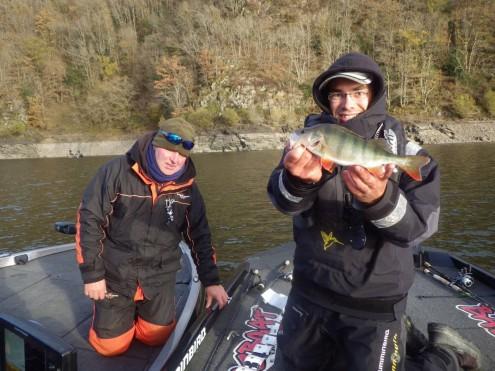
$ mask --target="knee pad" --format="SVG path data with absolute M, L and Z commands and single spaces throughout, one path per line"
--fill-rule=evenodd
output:
M 136 331 L 135 337 L 146 345 L 155 346 L 164 344 L 171 334 L 175 327 L 177 321 L 173 320 L 169 325 L 159 325 L 148 322 L 139 317 L 138 317 L 135 325 Z
M 100 338 L 94 329 L 90 328 L 88 341 L 96 351 L 100 354 L 104 356 L 114 356 L 119 355 L 125 352 L 129 347 L 133 339 L 135 331 L 134 326 L 131 329 L 121 335 L 111 338 Z

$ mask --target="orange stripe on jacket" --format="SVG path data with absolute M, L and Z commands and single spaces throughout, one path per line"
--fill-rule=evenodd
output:
M 176 325 L 176 321 L 175 320 L 168 325 L 157 325 L 146 321 L 139 317 L 138 316 L 135 326 L 136 331 L 135 335 L 137 339 L 146 344 L 150 346 L 155 346 L 164 344 L 170 336 L 174 329 Z
M 76 235 L 75 239 L 76 243 L 76 259 L 78 264 L 83 264 L 85 261 L 82 253 L 81 236 L 80 212 L 82 205 L 82 201 L 78 208 L 76 216 Z M 104 226 L 100 225 L 100 229 L 103 237 L 99 240 L 100 249 L 99 247 L 98 257 L 102 255 L 104 246 L 103 241 L 106 237 L 106 233 L 104 228 L 108 227 L 109 223 L 108 214 L 105 217 L 106 222 Z M 113 213 L 113 205 L 111 210 L 110 214 Z M 116 197 L 111 203 L 115 202 Z
M 194 260 L 197 264 L 199 267 L 199 256 L 195 248 L 194 240 L 192 239 L 191 234 L 191 229 L 192 229 L 189 217 L 188 211 L 186 209 L 186 213 L 185 215 L 187 227 L 186 228 L 186 233 L 187 239 L 193 254 L 194 254 Z M 214 244 L 211 244 L 211 248 L 213 253 L 211 258 L 212 258 L 213 263 L 216 264 L 217 260 L 216 255 L 216 251 L 213 245 Z
M 152 201 L 154 205 L 156 201 L 158 196 L 158 190 L 159 185 L 143 173 L 140 168 L 138 163 L 136 161 L 132 167 L 133 170 L 145 184 L 150 186 L 151 191 L 152 195 Z M 190 186 L 194 183 L 194 178 L 191 178 L 190 180 L 184 183 L 178 184 L 172 181 L 164 184 L 159 190 L 160 191 L 168 191 L 179 190 L 183 188 L 186 188 Z
M 78 264 L 83 264 L 84 262 L 84 258 L 83 258 L 81 246 L 80 241 L 81 241 L 80 234 L 80 211 L 82 204 L 81 202 L 80 204 L 77 211 L 76 218 L 76 235 L 75 239 L 76 243 L 75 247 L 76 251 L 76 259 Z

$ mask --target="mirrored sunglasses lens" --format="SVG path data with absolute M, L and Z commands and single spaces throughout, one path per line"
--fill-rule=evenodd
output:
M 190 141 L 183 141 L 182 146 L 183 144 L 183 148 L 187 150 L 191 150 L 194 146 L 194 142 Z
M 178 135 L 173 133 L 167 133 L 165 136 L 168 141 L 176 145 L 180 144 L 182 142 L 182 138 Z

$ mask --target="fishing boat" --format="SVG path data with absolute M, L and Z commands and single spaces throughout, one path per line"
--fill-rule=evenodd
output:
M 111 358 L 102 357 L 93 350 L 86 340 L 92 319 L 93 310 L 91 301 L 84 296 L 82 290 L 83 285 L 75 258 L 75 243 L 48 247 L 0 256 L 0 370 L 53 371 L 92 370 L 161 370 L 174 352 L 186 329 L 203 311 L 203 292 L 188 246 L 181 241 L 181 268 L 176 277 L 176 306 L 177 324 L 174 332 L 163 347 L 149 347 L 135 341 L 124 355 Z M 58 231 L 68 234 L 75 234 L 75 226 L 70 223 L 58 222 L 55 227 Z
M 241 263 L 225 286 L 231 300 L 221 312 L 215 306 L 209 311 L 204 311 L 204 298 L 187 245 L 181 243 L 182 267 L 176 278 L 178 326 L 164 347 L 148 347 L 135 340 L 125 355 L 108 358 L 99 356 L 85 340 L 93 316 L 91 303 L 82 293 L 82 283 L 75 259 L 74 244 L 68 244 L 13 254 L 0 257 L 0 369 L 13 370 L 137 370 L 158 370 L 181 371 L 186 370 L 245 371 L 262 370 L 283 371 L 277 347 L 276 338 L 292 280 L 292 258 L 295 244 L 288 243 L 253 256 Z M 408 313 L 417 327 L 426 333 L 427 322 L 442 322 L 454 328 L 479 347 L 483 355 L 483 370 L 495 370 L 495 276 L 486 271 L 444 251 L 426 250 L 418 253 L 416 278 L 408 298 Z M 73 226 L 65 224 L 57 228 L 73 233 Z M 45 366 L 32 367 L 36 363 Z

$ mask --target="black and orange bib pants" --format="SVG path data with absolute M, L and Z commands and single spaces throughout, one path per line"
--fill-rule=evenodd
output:
M 114 356 L 124 353 L 129 347 L 134 337 L 145 344 L 152 346 L 164 344 L 175 327 L 175 276 L 163 287 L 159 294 L 151 299 L 145 298 L 139 286 L 133 298 L 116 294 L 103 300 L 94 301 L 93 321 L 89 333 L 89 342 L 98 353 L 105 356 Z

